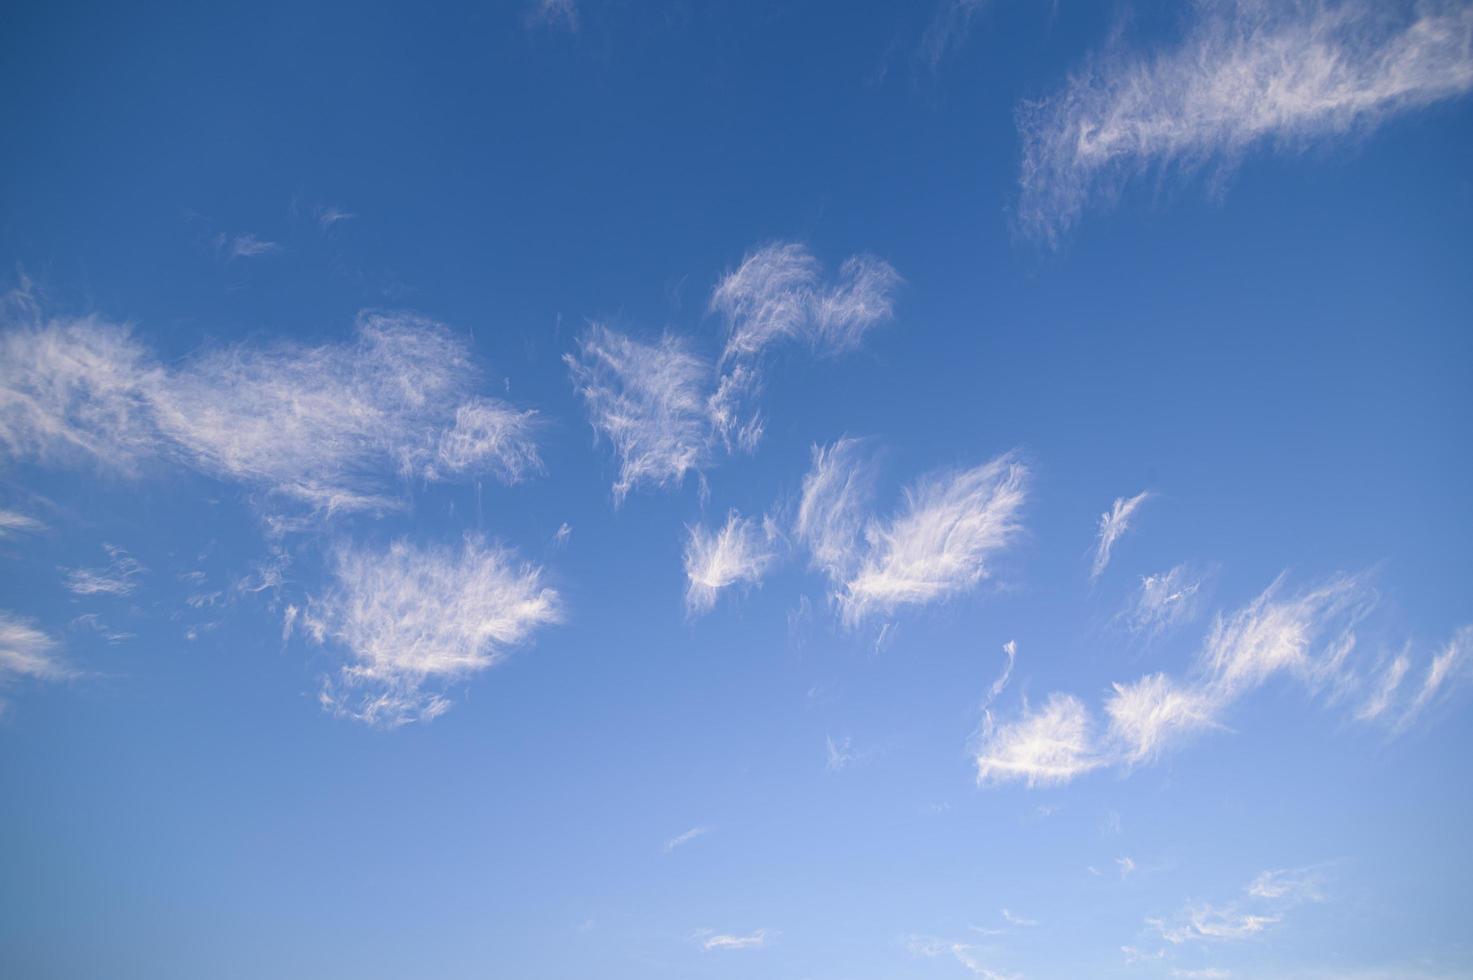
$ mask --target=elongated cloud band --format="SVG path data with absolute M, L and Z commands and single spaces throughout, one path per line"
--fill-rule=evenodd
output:
M 1409 668 L 1401 657 L 1382 668 L 1382 677 L 1369 678 L 1352 663 L 1356 648 L 1355 628 L 1376 602 L 1365 576 L 1344 576 L 1291 596 L 1285 596 L 1282 579 L 1229 617 L 1218 616 L 1186 679 L 1155 672 L 1133 682 L 1115 684 L 1103 707 L 1107 723 L 1101 731 L 1082 700 L 1064 693 L 1053 694 L 1040 710 L 1024 709 L 1017 718 L 997 726 L 987 714 L 976 752 L 978 782 L 993 783 L 1017 780 L 1032 785 L 1066 782 L 1093 769 L 1107 766 L 1130 767 L 1150 763 L 1200 732 L 1223 728 L 1226 715 L 1237 701 L 1275 677 L 1288 676 L 1331 702 L 1362 698 L 1357 716 L 1365 720 L 1390 719 L 1393 727 L 1404 727 L 1473 668 L 1473 627 L 1463 627 L 1430 662 L 1420 686 L 1409 692 L 1398 691 Z
M 0 451 L 50 462 L 81 456 L 129 473 L 149 458 L 170 457 L 219 478 L 239 482 L 326 511 L 392 508 L 395 479 L 440 479 L 483 472 L 512 483 L 540 469 L 533 414 L 472 393 L 479 378 L 466 345 L 439 324 L 413 314 L 364 313 L 359 318 L 354 338 L 346 343 L 239 345 L 199 354 L 172 368 L 160 364 L 128 328 L 96 319 L 33 321 L 11 326 L 0 338 Z
M 1022 145 L 1019 215 L 1024 230 L 1051 242 L 1071 228 L 1094 199 L 1113 197 L 1127 181 L 1155 168 L 1188 172 L 1210 167 L 1226 172 L 1248 151 L 1263 146 L 1292 149 L 1323 138 L 1372 130 L 1394 116 L 1466 93 L 1473 85 L 1473 7 L 1455 0 L 1426 0 L 1413 4 L 1380 3 L 1375 0 L 1219 0 L 1193 5 L 1192 22 L 1179 46 L 1160 52 L 1113 50 L 1091 60 L 1055 94 L 1019 110 Z

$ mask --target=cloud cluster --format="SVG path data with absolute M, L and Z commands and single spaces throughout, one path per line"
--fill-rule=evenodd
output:
M 763 434 L 764 422 L 754 403 L 761 390 L 764 355 L 782 340 L 801 340 L 818 353 L 838 353 L 856 348 L 870 329 L 893 318 L 900 277 L 889 264 L 872 256 L 853 256 L 842 263 L 837 280 L 824 284 L 817 259 L 802 244 L 776 243 L 752 252 L 714 287 L 709 309 L 725 318 L 728 339 L 717 361 L 702 355 L 684 338 L 668 334 L 655 341 L 642 341 L 596 322 L 577 340 L 577 349 L 565 357 L 574 386 L 583 398 L 594 430 L 609 440 L 620 463 L 614 489 L 616 504 L 636 487 L 666 488 L 680 485 L 689 473 L 701 474 L 720 452 L 754 452 Z
M 413 314 L 361 313 L 351 341 L 315 345 L 243 343 L 197 354 L 176 365 L 162 365 L 126 327 L 91 318 L 10 323 L 0 339 L 0 451 L 47 462 L 86 458 L 129 473 L 144 459 L 169 458 L 216 476 L 327 512 L 396 508 L 395 479 L 433 480 L 486 472 L 510 483 L 540 469 L 533 414 L 472 393 L 480 379 L 466 344 L 440 324 Z
M 442 686 L 488 668 L 503 660 L 511 649 L 528 641 L 538 629 L 561 621 L 560 595 L 542 583 L 542 571 L 537 566 L 518 562 L 511 553 L 468 537 L 459 548 L 422 547 L 398 540 L 383 551 L 344 545 L 337 550 L 333 590 L 314 600 L 302 615 L 303 625 L 317 641 L 345 649 L 350 660 L 325 681 L 320 700 L 332 713 L 387 727 L 432 719 L 450 707 Z
M 65 581 L 69 591 L 80 596 L 102 595 L 115 596 L 125 596 L 131 594 L 137 587 L 136 578 L 146 571 L 144 566 L 121 548 L 108 544 L 102 544 L 110 559 L 109 565 L 96 569 L 69 569 Z
M 71 676 L 71 672 L 58 657 L 56 641 L 36 628 L 32 623 L 6 611 L 0 611 L 0 693 L 17 680 L 58 680 Z M 7 707 L 4 698 L 0 696 L 0 715 Z
M 1247 152 L 1263 147 L 1292 150 L 1324 138 L 1372 131 L 1390 118 L 1467 92 L 1473 85 L 1473 7 L 1456 0 L 1425 0 L 1412 4 L 1390 4 L 1367 0 L 1211 0 L 1191 6 L 1191 21 L 1180 43 L 1170 49 L 1111 50 L 1092 59 L 1052 96 L 1023 106 L 1018 115 L 1023 146 L 1018 214 L 1024 230 L 1050 243 L 1071 228 L 1094 199 L 1114 197 L 1129 180 L 1154 171 L 1163 175 L 1212 169 L 1224 177 Z
M 1157 930 L 1165 941 L 1177 946 L 1190 941 L 1207 942 L 1225 942 L 1249 939 L 1282 922 L 1286 914 L 1297 906 L 1322 901 L 1322 870 L 1315 867 L 1264 871 L 1243 889 L 1243 898 L 1221 905 L 1193 903 L 1170 919 L 1149 917 L 1145 923 Z
M 1370 693 L 1357 715 L 1363 719 L 1392 718 L 1394 727 L 1404 727 L 1468 672 L 1473 658 L 1473 627 L 1463 627 L 1430 662 L 1415 692 L 1399 692 L 1410 666 L 1397 657 L 1374 679 L 1361 674 L 1352 660 L 1356 649 L 1355 627 L 1371 610 L 1377 599 L 1364 576 L 1343 576 L 1294 595 L 1286 595 L 1282 578 L 1234 614 L 1216 617 L 1189 673 L 1182 679 L 1155 672 L 1128 683 L 1115 683 L 1104 703 L 1104 728 L 1099 727 L 1082 701 L 1069 694 L 1053 694 L 1040 710 L 1024 706 L 1016 718 L 998 725 L 987 712 L 976 750 L 977 778 L 982 784 L 1017 780 L 1032 785 L 1066 782 L 1093 769 L 1109 766 L 1128 768 L 1151 762 L 1199 733 L 1225 727 L 1224 719 L 1241 698 L 1275 678 L 1286 677 L 1334 703 Z
M 942 471 L 923 476 L 905 491 L 903 507 L 889 519 L 874 517 L 869 508 L 873 478 L 872 466 L 860 443 L 845 439 L 825 448 L 814 447 L 812 467 L 804 480 L 794 535 L 808 548 L 812 565 L 827 574 L 834 586 L 833 597 L 849 625 L 908 606 L 946 599 L 973 587 L 990 574 L 992 558 L 1009 546 L 1020 532 L 1019 514 L 1027 495 L 1028 469 L 1015 454 L 1009 453 L 974 468 Z

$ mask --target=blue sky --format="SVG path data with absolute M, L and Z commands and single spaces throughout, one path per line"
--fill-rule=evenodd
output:
M 1473 7 L 1459 1 L 716 3 L 521 0 L 473 6 L 12 4 L 0 35 L 0 292 L 0 975 L 23 977 L 1029 978 L 1090 977 L 1450 978 L 1473 974 L 1469 678 L 1473 673 L 1473 329 Z

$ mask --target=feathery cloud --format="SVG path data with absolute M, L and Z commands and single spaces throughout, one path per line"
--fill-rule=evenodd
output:
M 586 403 L 592 426 L 611 442 L 620 461 L 620 473 L 614 485 L 615 501 L 620 501 L 637 485 L 664 487 L 680 484 L 688 473 L 705 465 L 711 453 L 706 391 L 711 369 L 707 361 L 689 350 L 684 340 L 667 335 L 657 343 L 644 343 L 595 323 L 578 341 L 578 351 L 564 356 L 575 385 Z
M 1276 677 L 1288 676 L 1313 693 L 1329 691 L 1328 700 L 1339 700 L 1365 686 L 1350 659 L 1355 650 L 1355 627 L 1373 608 L 1376 597 L 1365 576 L 1341 576 L 1294 595 L 1283 595 L 1283 577 L 1233 615 L 1216 617 L 1190 672 L 1181 680 L 1158 672 L 1129 683 L 1116 683 L 1104 706 L 1107 726 L 1095 734 L 1086 706 L 1070 695 L 1053 694 L 1045 710 L 998 725 L 986 706 L 977 751 L 979 781 L 1061 782 L 1100 766 L 1130 767 L 1153 761 L 1199 732 L 1225 727 L 1222 720 L 1239 699 Z M 1463 627 L 1430 663 L 1422 690 L 1393 707 L 1393 699 L 1408 668 L 1394 662 L 1356 714 L 1362 720 L 1393 718 L 1393 730 L 1401 729 L 1424 708 L 1432 692 L 1452 690 L 1449 677 L 1463 678 L 1473 649 L 1473 627 Z
M 1073 226 L 1094 199 L 1114 197 L 1129 180 L 1151 172 L 1188 174 L 1209 168 L 1223 178 L 1247 152 L 1265 147 L 1289 151 L 1329 137 L 1370 132 L 1392 117 L 1468 92 L 1473 85 L 1473 7 L 1455 0 L 1426 0 L 1413 4 L 1386 4 L 1368 0 L 1298 0 L 1280 4 L 1264 0 L 1221 0 L 1192 6 L 1193 19 L 1179 45 L 1165 50 L 1111 50 L 1091 60 L 1055 94 L 1020 108 L 1019 123 L 1023 145 L 1018 212 L 1024 230 L 1052 243 Z
M 821 352 L 840 352 L 856 348 L 870 329 L 893 318 L 896 292 L 904 281 L 889 263 L 872 255 L 853 255 L 841 264 L 837 280 L 825 286 L 817 260 L 802 243 L 773 243 L 747 254 L 738 268 L 724 276 L 713 291 L 709 309 L 724 316 L 729 330 L 722 361 L 754 356 L 781 340 L 803 340 Z
M 42 522 L 27 515 L 14 511 L 0 509 L 0 538 L 15 533 L 35 533 L 47 530 L 47 525 Z
M 1071 695 L 1057 693 L 1050 696 L 1042 709 L 1031 712 L 1025 707 L 1021 717 L 1005 725 L 985 728 L 976 758 L 978 784 L 1022 780 L 1030 787 L 1066 782 L 1103 764 L 1095 748 L 1091 721 L 1084 703 Z
M 107 566 L 97 569 L 69 569 L 66 576 L 66 587 L 76 595 L 98 595 L 125 596 L 131 594 L 137 587 L 136 578 L 146 571 L 145 567 L 121 548 L 108 544 L 103 544 L 103 548 L 111 560 Z
M 839 597 L 845 620 L 852 624 L 878 613 L 888 613 L 902 606 L 927 603 L 947 598 L 976 585 L 991 573 L 991 558 L 1011 544 L 1021 529 L 1017 517 L 1026 498 L 1028 471 L 1015 455 L 1008 454 L 971 469 L 934 473 L 921 479 L 905 493 L 905 509 L 888 523 L 872 522 L 865 528 L 868 548 L 857 572 L 844 585 Z
M 722 589 L 739 583 L 758 584 L 777 556 L 774 546 L 776 531 L 770 520 L 760 522 L 740 516 L 732 509 L 724 526 L 713 532 L 700 525 L 689 526 L 684 561 L 688 584 L 686 599 L 687 610 L 693 614 L 705 613 L 713 608 Z
M 281 250 L 281 246 L 274 242 L 261 239 L 250 233 L 231 235 L 220 233 L 214 238 L 217 251 L 224 255 L 227 261 L 232 261 L 237 258 L 251 258 L 273 253 Z
M 0 686 L 15 678 L 26 678 L 49 680 L 64 678 L 70 674 L 56 655 L 57 641 L 36 628 L 32 623 L 11 613 L 0 611 Z
M 1120 537 L 1128 530 L 1131 519 L 1138 508 L 1150 495 L 1149 490 L 1130 498 L 1117 498 L 1114 502 L 1111 510 L 1101 515 L 1097 537 L 1097 546 L 1091 573 L 1091 579 L 1098 579 L 1108 565 L 1113 547 Z
M 401 540 L 382 551 L 343 546 L 336 552 L 335 589 L 312 602 L 302 621 L 318 642 L 330 642 L 347 650 L 351 660 L 325 681 L 320 702 L 334 714 L 388 727 L 436 717 L 451 705 L 436 687 L 484 670 L 504 660 L 511 648 L 527 642 L 538 629 L 562 621 L 559 593 L 543 585 L 541 568 L 517 562 L 512 554 L 469 536 L 459 549 L 417 546 Z
M 1124 610 L 1119 616 L 1132 632 L 1148 638 L 1158 636 L 1190 620 L 1195 616 L 1204 578 L 1186 565 L 1178 565 L 1165 572 L 1141 577 L 1139 589 L 1130 607 Z
M 129 329 L 92 318 L 22 322 L 0 335 L 0 449 L 47 462 L 89 457 L 111 468 L 133 473 L 144 458 L 169 458 L 221 479 L 264 489 L 275 495 L 327 512 L 396 507 L 393 481 L 490 473 L 510 483 L 540 469 L 533 414 L 471 393 L 479 378 L 467 346 L 440 324 L 410 313 L 363 313 L 351 342 L 320 344 L 239 344 L 196 355 L 167 370 L 138 342 Z

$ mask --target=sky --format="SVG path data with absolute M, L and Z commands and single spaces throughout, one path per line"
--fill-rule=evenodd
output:
M 957 978 L 1449 978 L 1473 976 L 1473 698 L 1473 4 L 1451 0 L 920 0 L 916 3 L 552 0 L 433 5 L 21 3 L 6 5 L 0 39 L 0 767 L 0 975 L 21 978 Z

